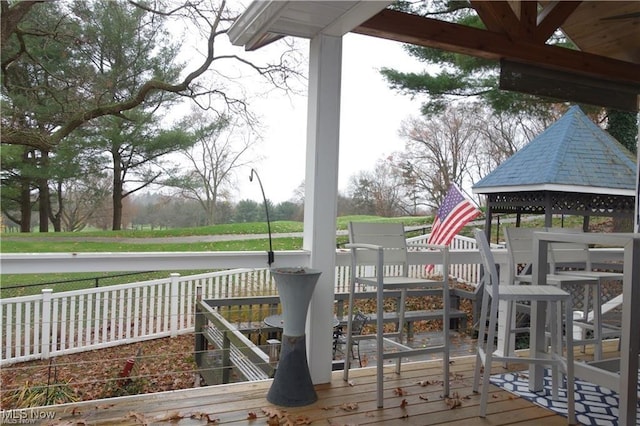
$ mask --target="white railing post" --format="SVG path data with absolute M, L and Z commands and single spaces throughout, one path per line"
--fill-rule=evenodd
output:
M 170 276 L 171 277 L 169 309 L 170 315 L 170 337 L 177 337 L 178 333 L 179 305 L 179 281 L 180 273 L 171 273 Z
M 51 307 L 52 289 L 42 289 L 42 317 L 41 324 L 42 322 L 41 343 L 41 355 L 42 359 L 47 359 L 50 357 L 51 339 L 51 324 L 52 320 L 51 311 Z

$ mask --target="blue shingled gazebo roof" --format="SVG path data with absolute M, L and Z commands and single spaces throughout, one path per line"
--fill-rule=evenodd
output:
M 483 194 L 522 191 L 556 191 L 607 194 L 635 196 L 636 167 L 634 155 L 610 135 L 590 120 L 578 106 L 573 106 L 557 121 L 493 171 L 473 186 L 473 192 Z

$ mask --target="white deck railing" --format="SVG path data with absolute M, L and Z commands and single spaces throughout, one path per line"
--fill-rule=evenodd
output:
M 242 268 L 182 277 L 176 273 L 164 279 L 67 292 L 54 293 L 50 290 L 43 290 L 41 294 L 0 300 L 0 327 L 2 339 L 0 343 L 0 365 L 31 360 L 136 342 L 137 341 L 192 332 L 194 325 L 194 303 L 197 287 L 201 287 L 205 298 L 226 298 L 244 296 L 277 295 L 277 290 L 266 268 Z M 478 282 L 479 273 L 479 257 L 472 239 L 458 236 L 452 246 L 450 274 L 470 283 Z M 336 256 L 335 293 L 346 292 L 348 288 L 349 266 L 349 251 L 338 250 Z M 213 254 L 205 255 L 210 264 L 224 264 L 236 265 L 243 262 L 243 257 L 225 253 L 217 257 Z M 411 267 L 416 274 L 424 270 L 426 256 L 413 253 L 410 257 Z M 126 262 L 132 262 L 140 268 L 148 269 L 147 254 L 136 256 L 130 253 Z M 92 253 L 88 257 L 94 261 L 116 265 L 111 254 Z M 289 257 L 299 264 L 305 253 L 281 253 L 280 258 Z M 496 260 L 505 262 L 504 250 L 496 250 Z M 38 263 L 38 254 L 30 254 L 28 261 Z M 195 263 L 204 260 L 202 254 L 194 254 Z M 183 254 L 176 254 L 177 263 L 184 262 Z M 54 259 L 52 264 L 60 270 L 60 259 Z M 411 239 L 418 242 L 428 236 Z M 193 268 L 200 268 L 201 264 L 193 264 Z
M 456 277 L 469 284 L 477 284 L 480 280 L 481 267 L 479 263 L 456 263 L 450 265 L 449 272 L 449 276 Z M 450 250 L 462 252 L 467 251 L 477 251 L 477 244 L 474 238 L 472 238 L 456 235 L 449 246 Z M 407 243 L 420 244 L 426 244 L 430 234 L 427 234 L 407 239 Z M 500 246 L 491 244 L 492 248 L 497 248 Z

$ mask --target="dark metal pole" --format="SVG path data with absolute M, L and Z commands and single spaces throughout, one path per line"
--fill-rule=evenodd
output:
M 267 200 L 265 194 L 261 180 L 257 172 L 252 168 L 249 179 L 252 183 L 254 175 L 256 176 L 261 189 L 262 194 L 266 213 L 266 217 L 268 229 L 269 244 L 268 259 L 268 263 L 269 267 L 274 261 L 274 254 L 272 246 L 272 238 Z

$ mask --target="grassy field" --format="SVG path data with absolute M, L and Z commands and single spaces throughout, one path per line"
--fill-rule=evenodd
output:
M 3 234 L 0 252 L 5 253 L 99 252 L 177 252 L 200 251 L 266 251 L 269 246 L 268 238 L 262 238 L 267 232 L 267 223 L 243 223 L 241 224 L 226 224 L 197 228 L 154 230 L 93 231 L 76 233 L 67 232 L 55 233 L 11 233 Z M 5 298 L 37 293 L 46 285 L 57 291 L 67 291 L 83 288 L 132 282 L 167 277 L 167 271 L 154 272 L 150 271 L 134 275 L 117 275 L 112 273 L 52 274 L 0 274 L 0 295 Z M 303 222 L 279 221 L 271 224 L 274 250 L 293 250 L 302 248 L 302 237 L 278 236 L 282 234 L 301 233 L 303 229 Z M 336 229 L 346 229 L 349 221 L 401 222 L 408 226 L 418 226 L 430 223 L 432 218 L 418 217 L 384 218 L 373 216 L 349 216 L 339 218 Z M 203 242 L 185 242 L 179 237 L 207 237 L 213 235 L 247 235 L 246 239 L 226 241 Z M 186 274 L 202 273 L 207 271 L 175 271 Z M 339 242 L 346 242 L 347 236 L 339 237 Z M 29 287 L 17 289 L 23 286 Z
M 98 231 L 94 230 L 81 232 L 17 233 L 4 234 L 4 237 L 31 239 L 35 237 L 42 238 L 79 237 L 122 238 L 148 238 L 177 237 L 207 235 L 230 235 L 267 234 L 267 224 L 262 222 L 246 223 L 222 224 L 204 227 L 165 229 L 152 230 L 148 229 L 134 230 L 129 229 L 117 231 Z M 408 226 L 426 225 L 432 222 L 432 217 L 408 217 L 386 218 L 375 216 L 357 215 L 353 216 L 344 216 L 337 219 L 337 229 L 347 229 L 348 222 L 353 221 L 386 222 L 401 222 Z M 271 223 L 271 230 L 273 234 L 282 233 L 303 232 L 303 222 L 293 221 L 277 221 Z
M 63 239 L 49 238 L 41 239 L 37 237 L 31 238 L 21 238 L 17 240 L 3 241 L 1 253 L 43 253 L 66 252 L 162 252 L 215 251 L 256 251 L 265 250 L 268 246 L 268 239 L 264 238 L 230 241 L 202 242 L 182 242 L 177 236 L 175 242 L 163 240 L 154 243 L 152 238 L 145 237 L 145 241 L 138 242 L 128 237 L 130 241 L 123 241 L 119 238 L 108 238 L 103 241 L 86 241 L 80 236 L 76 239 Z M 273 238 L 274 250 L 283 250 L 300 249 L 303 239 L 295 237 Z

